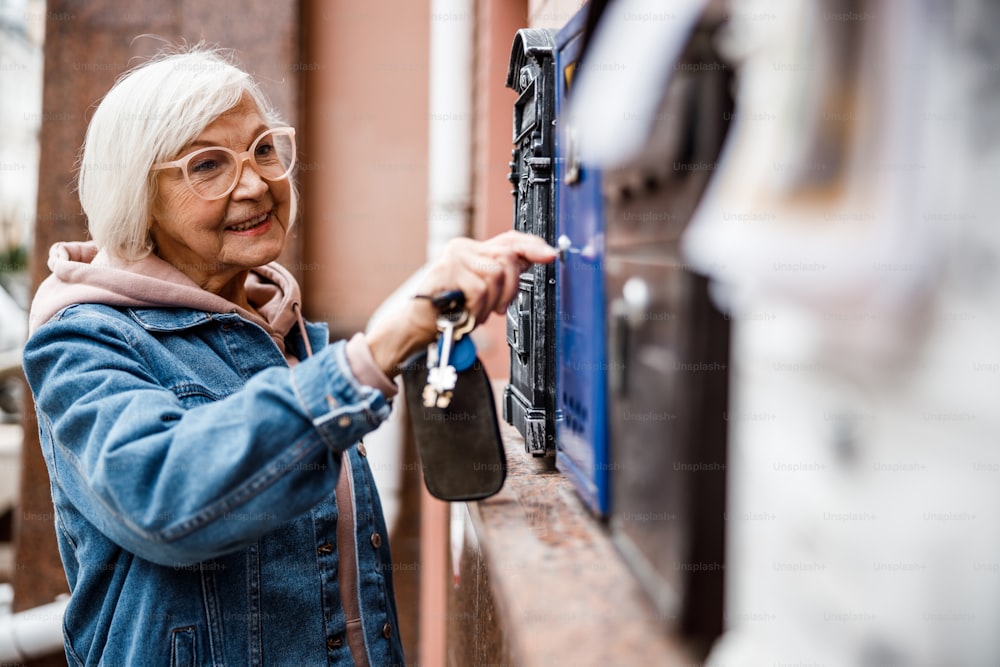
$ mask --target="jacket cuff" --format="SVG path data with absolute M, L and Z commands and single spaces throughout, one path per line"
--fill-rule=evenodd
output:
M 391 405 L 379 389 L 363 383 L 354 375 L 347 358 L 345 341 L 339 341 L 328 346 L 309 359 L 293 367 L 290 374 L 292 387 L 303 411 L 332 449 L 341 451 L 381 424 L 391 414 Z
M 346 356 L 353 375 L 362 383 L 375 388 L 382 392 L 386 399 L 391 399 L 398 393 L 398 387 L 377 365 L 363 333 L 357 333 L 346 343 Z

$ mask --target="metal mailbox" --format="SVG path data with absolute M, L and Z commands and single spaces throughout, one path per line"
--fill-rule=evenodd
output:
M 606 307 L 608 315 L 608 425 L 610 441 L 611 510 L 609 523 L 614 541 L 664 617 L 683 636 L 710 639 L 721 632 L 724 558 L 729 331 L 728 322 L 709 298 L 707 279 L 690 271 L 680 255 L 679 241 L 708 184 L 722 148 L 732 113 L 730 70 L 719 59 L 712 46 L 712 25 L 695 28 L 664 92 L 645 150 L 626 166 L 603 173 L 606 214 Z
M 517 32 L 513 43 L 506 84 L 520 95 L 514 105 L 513 122 L 513 151 L 509 179 L 514 187 L 514 229 L 538 235 L 551 244 L 555 244 L 553 175 L 555 102 L 554 97 L 553 31 L 542 29 L 522 29 Z M 510 348 L 510 379 L 504 390 L 503 415 L 524 437 L 526 451 L 535 456 L 542 456 L 554 449 L 555 393 L 555 343 L 553 328 L 555 270 L 552 265 L 536 265 L 520 276 L 518 295 L 507 311 L 507 341 Z

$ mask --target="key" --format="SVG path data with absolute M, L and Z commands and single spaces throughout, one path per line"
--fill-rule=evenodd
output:
M 429 407 L 447 408 L 450 403 L 453 391 L 457 382 L 458 370 L 452 363 L 452 352 L 457 341 L 461 341 L 466 334 L 474 328 L 475 318 L 466 311 L 462 310 L 457 312 L 443 313 L 437 317 L 437 325 L 440 332 L 436 357 L 432 361 L 432 355 L 428 353 L 428 370 L 427 381 L 423 394 L 424 406 Z M 467 361 L 469 340 L 466 344 L 459 346 L 463 352 L 462 356 L 463 370 L 472 363 Z M 474 361 L 474 345 L 472 355 Z M 461 299 L 464 303 L 464 294 Z
M 428 350 L 427 359 L 427 380 L 423 394 L 423 401 L 426 407 L 434 407 L 445 408 L 450 404 L 452 393 L 457 383 L 457 373 L 469 366 L 469 347 L 472 347 L 472 362 L 475 357 L 474 347 L 470 339 L 458 346 L 461 366 L 458 370 L 452 362 L 452 355 L 457 341 L 463 340 L 464 335 L 474 328 L 475 318 L 464 309 L 466 295 L 460 290 L 448 290 L 432 295 L 421 295 L 421 298 L 428 298 L 439 313 L 436 322 L 437 327 L 440 332 L 437 345 Z
M 441 346 L 437 364 L 429 373 L 428 380 L 439 394 L 453 390 L 457 379 L 457 372 L 450 362 L 450 354 L 454 339 L 455 324 L 448 316 L 443 315 L 438 317 L 438 327 L 441 332 L 439 338 Z
M 440 315 L 437 320 L 437 324 L 440 331 L 437 359 L 432 363 L 428 354 L 428 367 L 427 382 L 423 393 L 424 405 L 428 407 L 435 407 L 444 408 L 450 404 L 451 394 L 457 381 L 457 372 L 450 364 L 450 352 L 455 330 L 454 322 L 446 316 Z

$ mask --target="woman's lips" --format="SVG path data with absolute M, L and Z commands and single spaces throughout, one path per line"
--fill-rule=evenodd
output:
M 225 231 L 236 234 L 246 236 L 253 236 L 264 233 L 269 229 L 272 218 L 272 211 L 267 211 L 242 222 L 230 225 L 225 227 Z

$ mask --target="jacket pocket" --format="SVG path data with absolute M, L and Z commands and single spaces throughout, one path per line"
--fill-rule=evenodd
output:
M 171 389 L 186 410 L 197 406 L 214 402 L 220 399 L 221 397 L 203 386 L 195 383 L 187 383 L 171 387 Z
M 195 634 L 196 628 L 192 626 L 177 628 L 172 630 L 171 645 L 171 656 L 170 663 L 171 667 L 195 667 L 197 663 L 195 647 Z

